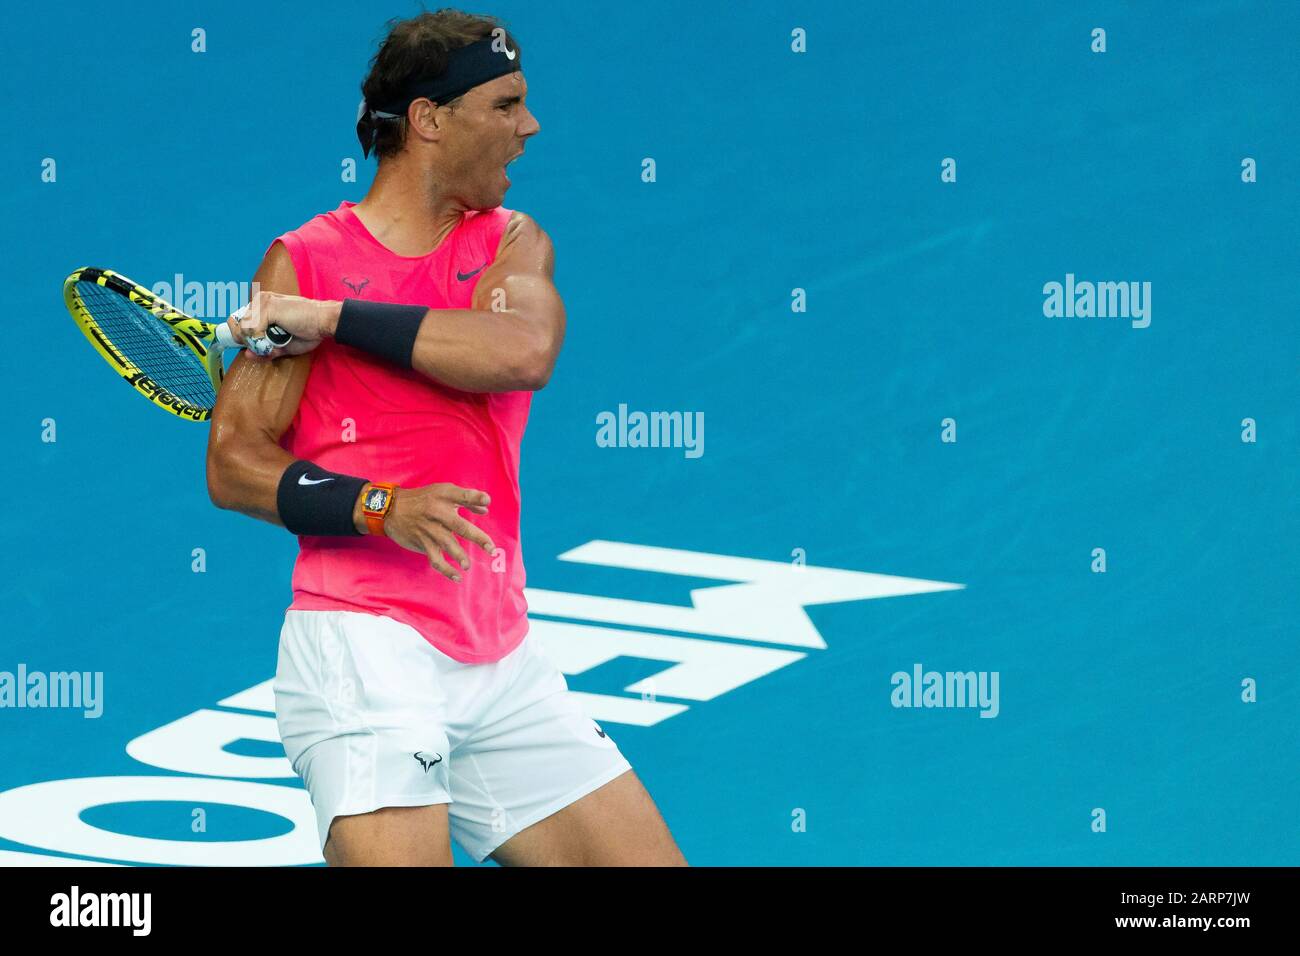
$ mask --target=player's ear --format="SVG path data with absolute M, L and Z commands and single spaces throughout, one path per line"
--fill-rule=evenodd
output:
M 447 111 L 441 111 L 429 99 L 417 99 L 408 107 L 407 120 L 407 136 L 417 135 L 422 141 L 431 142 L 438 140 Z

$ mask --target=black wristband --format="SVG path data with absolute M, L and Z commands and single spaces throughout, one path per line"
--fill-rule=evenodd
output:
M 428 308 L 416 305 L 404 305 L 355 299 L 344 299 L 334 335 L 338 343 L 350 346 L 383 358 L 401 367 L 410 368 L 418 331 Z
M 298 460 L 287 467 L 280 480 L 277 491 L 277 511 L 286 529 L 297 535 L 334 536 L 361 536 L 353 521 L 354 508 L 361 490 L 368 480 L 326 471 L 308 461 Z

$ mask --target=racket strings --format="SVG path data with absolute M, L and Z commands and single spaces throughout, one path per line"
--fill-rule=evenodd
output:
M 164 389 L 192 404 L 211 409 L 215 405 L 216 391 L 203 361 L 168 324 L 140 305 L 111 290 L 92 282 L 81 281 L 75 286 L 83 304 L 115 351 Z

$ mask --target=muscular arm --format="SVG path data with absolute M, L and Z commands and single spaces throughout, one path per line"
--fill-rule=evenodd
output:
M 474 292 L 473 309 L 431 310 L 420 327 L 412 358 L 412 367 L 428 377 L 466 391 L 487 392 L 542 389 L 549 380 L 564 339 L 566 319 L 563 303 L 553 283 L 554 253 L 550 239 L 530 217 L 516 211 L 510 220 L 493 263 L 485 269 Z
M 283 526 L 277 507 L 277 490 L 282 473 L 296 459 L 279 445 L 279 440 L 294 418 L 310 369 L 311 353 L 270 361 L 241 352 L 233 362 L 221 388 L 212 418 L 206 461 L 209 496 L 215 505 Z M 281 243 L 275 243 L 253 277 L 262 289 L 297 296 L 298 287 L 291 259 Z M 359 499 L 353 518 L 359 529 L 365 525 Z

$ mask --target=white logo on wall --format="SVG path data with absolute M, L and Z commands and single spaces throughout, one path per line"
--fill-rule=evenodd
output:
M 731 582 L 692 590 L 690 607 L 541 589 L 526 589 L 530 611 L 568 621 L 532 620 L 529 627 L 561 670 L 574 676 L 622 656 L 662 661 L 664 670 L 610 694 L 573 692 L 593 721 L 651 727 L 827 648 L 804 608 L 808 606 L 961 589 L 961 584 L 597 540 L 558 556 L 565 561 Z M 181 776 L 137 775 L 63 779 L 31 784 L 0 793 L 0 838 L 54 853 L 142 864 L 199 865 L 301 865 L 321 862 L 314 812 L 305 789 L 268 782 L 298 779 L 284 756 L 249 756 L 224 749 L 240 739 L 279 744 L 270 679 L 139 736 L 126 745 L 128 755 L 143 764 Z M 277 815 L 294 824 L 287 833 L 260 839 L 204 842 L 140 837 L 106 830 L 81 820 L 84 810 L 103 805 L 151 801 L 234 805 Z M 46 854 L 0 851 L 0 864 L 83 864 Z

